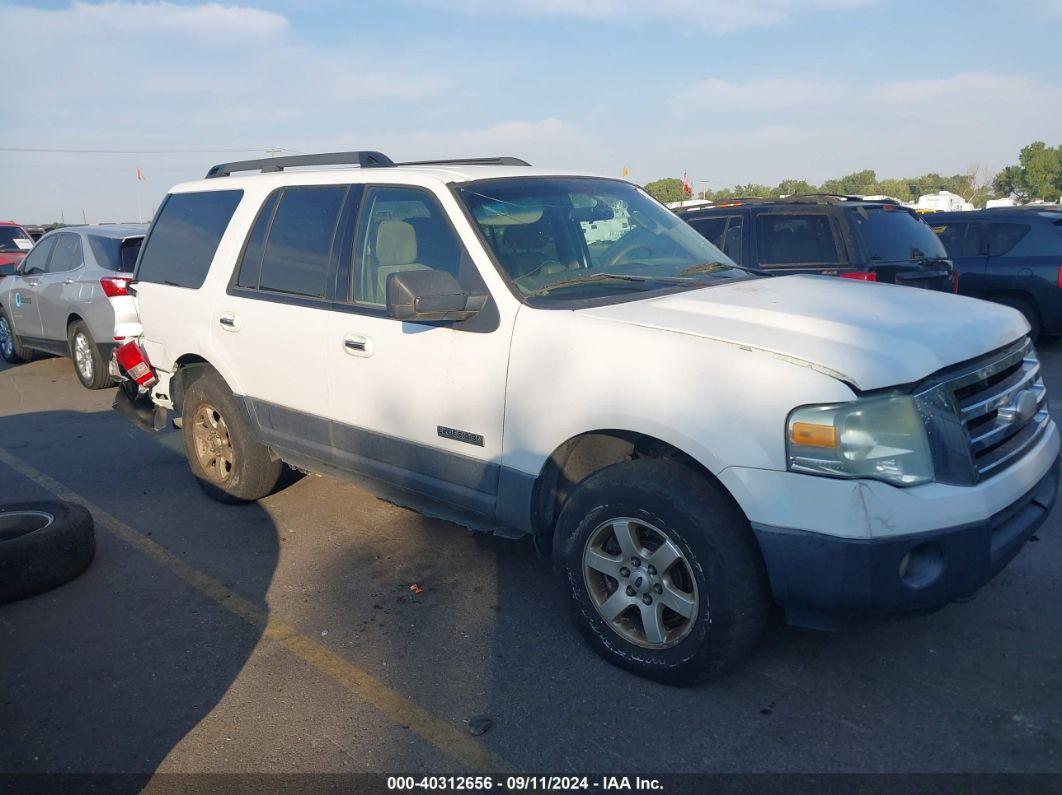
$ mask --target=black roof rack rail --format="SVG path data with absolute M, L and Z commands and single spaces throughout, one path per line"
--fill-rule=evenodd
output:
M 395 165 L 391 159 L 382 153 L 374 151 L 351 151 L 266 158 L 218 164 L 210 168 L 206 175 L 206 179 L 229 176 L 235 172 L 248 171 L 259 171 L 263 173 L 278 172 L 290 167 L 331 165 L 357 165 L 364 168 L 371 167 L 390 167 Z
M 513 166 L 522 166 L 531 167 L 530 163 L 520 158 L 509 156 L 500 156 L 498 157 L 462 158 L 400 162 L 395 165 L 402 166 L 450 165 L 490 165 Z

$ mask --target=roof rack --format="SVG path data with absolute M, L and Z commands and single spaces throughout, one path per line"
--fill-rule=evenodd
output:
M 395 165 L 404 166 L 445 165 L 487 165 L 518 166 L 531 167 L 530 163 L 520 158 L 509 156 L 501 156 L 497 157 L 465 158 L 435 160 L 411 161 L 398 163 Z
M 275 157 L 218 164 L 210 168 L 206 175 L 207 179 L 229 176 L 235 172 L 248 171 L 259 171 L 263 173 L 278 172 L 290 167 L 329 165 L 357 165 L 363 168 L 372 167 L 391 167 L 396 164 L 387 156 L 377 151 L 351 151 L 328 153 Z
M 218 164 L 210 168 L 206 175 L 206 179 L 229 176 L 236 172 L 249 171 L 259 171 L 263 173 L 282 172 L 285 168 L 330 165 L 356 165 L 363 168 L 376 167 L 447 165 L 476 165 L 531 166 L 528 162 L 519 158 L 508 156 L 473 158 L 463 158 L 401 162 L 397 164 L 384 154 L 376 151 L 352 151 L 342 152 L 275 157 Z

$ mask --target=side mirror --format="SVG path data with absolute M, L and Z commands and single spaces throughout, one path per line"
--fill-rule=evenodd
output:
M 446 271 L 426 269 L 396 272 L 388 275 L 386 285 L 387 315 L 392 318 L 412 322 L 449 321 L 461 321 L 469 319 L 481 310 L 486 303 L 486 296 L 470 294 L 463 290 L 455 278 Z
M 6 263 L 1 265 L 0 266 L 0 277 L 11 276 L 16 275 L 19 270 L 19 263 Z

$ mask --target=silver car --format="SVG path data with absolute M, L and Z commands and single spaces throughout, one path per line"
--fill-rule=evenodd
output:
M 124 330 L 137 322 L 135 306 L 127 288 L 147 227 L 146 223 L 65 228 L 45 234 L 18 266 L 0 266 L 0 354 L 8 363 L 28 362 L 37 351 L 73 358 L 77 377 L 89 389 L 105 388 L 112 384 L 107 365 L 112 351 L 125 336 Z

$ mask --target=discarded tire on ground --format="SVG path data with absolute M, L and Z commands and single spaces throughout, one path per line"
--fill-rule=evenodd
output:
M 95 551 L 93 518 L 84 507 L 73 503 L 58 501 L 36 501 L 0 505 L 0 604 L 36 595 L 69 581 L 84 571 L 92 561 Z

